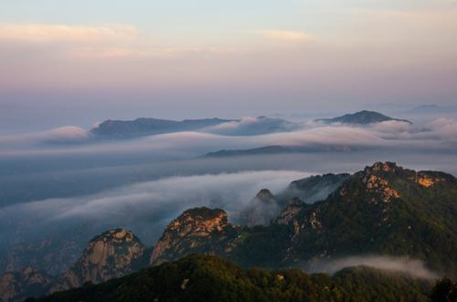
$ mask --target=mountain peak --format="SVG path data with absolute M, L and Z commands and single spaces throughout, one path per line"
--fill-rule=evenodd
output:
M 379 172 L 390 172 L 394 173 L 398 170 L 405 170 L 401 167 L 397 166 L 398 165 L 394 162 L 376 162 L 371 166 L 367 166 L 364 171 L 366 172 L 364 173 L 371 173 L 373 174 Z
M 133 271 L 134 263 L 144 255 L 145 247 L 141 242 L 131 231 L 123 229 L 114 229 L 105 232 L 100 235 L 93 238 L 88 244 L 82 255 L 78 261 L 66 274 L 66 283 L 64 287 L 72 287 L 79 286 L 87 282 L 98 283 L 113 278 L 123 276 Z
M 262 189 L 257 193 L 256 198 L 257 199 L 263 202 L 270 202 L 273 198 L 274 200 L 274 195 L 272 194 L 270 190 L 266 189 Z
M 205 207 L 200 207 L 187 210 L 169 224 L 163 234 L 154 248 L 153 252 L 150 259 L 150 263 L 154 264 L 159 263 L 168 259 L 172 259 L 181 254 L 184 248 L 188 249 L 190 246 L 196 253 L 200 250 L 207 250 L 210 248 L 217 249 L 217 241 L 228 231 L 234 227 L 228 222 L 228 217 L 226 212 L 220 209 L 212 209 Z
M 404 123 L 413 124 L 410 121 L 402 119 L 398 119 L 390 117 L 375 111 L 362 110 L 355 113 L 350 114 L 346 114 L 342 116 L 326 119 L 322 119 L 316 120 L 328 124 L 336 123 L 351 124 L 359 124 L 364 125 L 389 121 L 406 122 Z

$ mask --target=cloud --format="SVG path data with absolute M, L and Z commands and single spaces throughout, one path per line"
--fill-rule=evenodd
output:
M 300 128 L 300 123 L 292 123 L 286 120 L 264 117 L 243 117 L 242 119 L 235 121 L 228 122 L 224 123 L 214 126 L 203 129 L 203 131 L 217 134 L 226 135 L 258 135 L 271 133 L 278 132 L 289 132 Z
M 309 176 L 309 173 L 293 171 L 249 171 L 237 173 L 229 173 L 165 178 L 153 181 L 144 182 L 118 188 L 93 195 L 71 198 L 49 199 L 0 208 L 0 217 L 1 235 L 7 236 L 20 230 L 24 232 L 40 232 L 40 228 L 45 229 L 56 225 L 63 226 L 72 221 L 85 221 L 92 225 L 100 226 L 100 231 L 108 227 L 127 227 L 139 230 L 138 236 L 147 233 L 144 239 L 155 240 L 160 235 L 165 225 L 186 209 L 193 207 L 205 206 L 222 208 L 228 212 L 232 220 L 239 216 L 239 212 L 248 204 L 260 189 L 267 187 L 276 192 L 283 190 L 291 181 Z M 138 224 L 146 224 L 150 227 L 138 228 Z
M 0 40 L 18 41 L 35 43 L 48 42 L 60 42 L 95 43 L 111 41 L 122 41 L 129 40 L 139 35 L 138 29 L 132 25 L 118 25 L 96 26 L 76 26 L 60 24 L 0 24 Z
M 368 256 L 355 256 L 338 259 L 331 261 L 320 262 L 311 270 L 314 272 L 321 272 L 333 274 L 344 268 L 358 266 L 367 266 L 382 270 L 396 272 L 401 272 L 409 275 L 412 277 L 422 279 L 436 279 L 440 276 L 426 267 L 423 261 L 411 259 L 404 257 L 399 257 L 367 255 Z
M 34 146 L 46 143 L 60 143 L 81 142 L 85 140 L 89 137 L 88 131 L 82 128 L 74 126 L 65 126 L 52 129 L 47 131 L 27 133 L 23 134 L 11 135 L 6 135 L 0 136 L 0 150 L 8 150 L 23 149 L 24 147 L 33 148 Z
M 306 41 L 311 39 L 314 38 L 310 35 L 302 32 L 293 31 L 273 30 L 255 30 L 257 31 L 252 31 L 249 33 L 253 34 L 258 35 L 266 39 L 273 40 L 281 41 L 294 42 Z
M 238 121 L 225 123 L 215 127 L 206 128 L 199 132 L 183 132 L 155 135 L 129 140 L 98 141 L 85 130 L 77 127 L 65 127 L 43 132 L 13 135 L 0 136 L 0 156 L 14 157 L 21 156 L 60 156 L 119 154 L 134 154 L 147 153 L 151 156 L 160 156 L 164 159 L 170 156 L 174 158 L 190 158 L 223 149 L 249 149 L 275 145 L 310 147 L 313 150 L 347 150 L 369 148 L 411 149 L 411 151 L 435 150 L 452 151 L 457 145 L 457 121 L 449 118 L 441 118 L 424 125 L 411 125 L 402 122 L 390 121 L 367 126 L 337 125 L 323 125 L 319 123 L 311 122 L 302 124 L 298 123 L 290 123 L 281 119 L 257 118 L 246 117 Z M 60 145 L 46 145 L 50 142 L 90 142 L 90 144 L 74 144 L 70 146 Z

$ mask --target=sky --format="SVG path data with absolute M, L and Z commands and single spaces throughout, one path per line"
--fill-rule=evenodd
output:
M 346 1 L 326 0 L 244 0 L 222 1 L 209 0 L 177 1 L 134 0 L 130 1 L 101 0 L 97 1 L 42 0 L 38 3 L 31 0 L 0 1 L 0 133 L 40 130 L 67 125 L 88 127 L 96 122 L 111 118 L 159 117 L 163 118 L 234 117 L 298 113 L 312 113 L 359 110 L 368 107 L 412 107 L 424 104 L 452 105 L 457 103 L 457 0 L 350 0 Z

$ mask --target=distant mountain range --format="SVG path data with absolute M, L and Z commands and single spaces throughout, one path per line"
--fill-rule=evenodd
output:
M 116 138 L 124 138 L 141 136 L 167 133 L 185 131 L 192 131 L 202 129 L 208 127 L 219 125 L 223 123 L 231 122 L 236 120 L 228 120 L 215 118 L 211 119 L 201 119 L 177 121 L 151 118 L 140 118 L 130 121 L 112 120 L 108 120 L 101 123 L 96 127 L 91 130 L 91 133 L 97 136 Z
M 147 249 L 132 232 L 121 229 L 107 231 L 90 242 L 80 258 L 67 272 L 55 278 L 31 268 L 7 273 L 0 279 L 0 290 L 4 302 L 18 301 L 29 295 L 39 295 L 59 290 L 81 286 L 89 282 L 98 283 L 134 272 L 148 265 L 156 266 L 165 262 L 178 260 L 191 254 L 211 254 L 230 260 L 244 267 L 260 267 L 272 269 L 298 267 L 315 272 L 321 264 L 349 256 L 386 255 L 421 260 L 426 264 L 420 273 L 423 279 L 445 274 L 455 278 L 457 263 L 457 179 L 447 173 L 427 171 L 418 172 L 400 167 L 390 162 L 379 162 L 354 174 L 329 174 L 295 181 L 282 193 L 274 195 L 265 188 L 259 192 L 246 212 L 249 226 L 229 223 L 227 212 L 221 209 L 197 208 L 187 210 L 169 224 L 153 249 Z M 98 297 L 106 298 L 105 294 L 122 294 L 116 291 L 117 285 L 128 284 L 138 291 L 139 297 L 147 293 L 135 286 L 152 281 L 148 288 L 172 272 L 173 264 L 166 264 L 125 279 L 120 279 L 99 287 L 84 287 L 80 290 L 53 296 L 46 301 L 61 301 L 59 297 L 89 301 L 73 294 L 78 292 L 89 297 L 100 289 L 105 293 Z M 185 286 L 195 284 L 197 277 L 183 283 L 187 277 L 179 281 Z M 257 219 L 256 215 L 271 215 L 271 219 Z M 223 273 L 218 268 L 214 268 L 217 274 Z M 147 279 L 149 272 L 156 277 Z M 151 295 L 158 294 L 154 288 Z
M 283 119 L 261 116 L 254 118 L 232 119 L 221 119 L 217 118 L 205 119 L 190 119 L 179 121 L 150 118 L 140 118 L 133 120 L 108 120 L 101 123 L 89 132 L 96 138 L 109 138 L 114 139 L 139 137 L 143 136 L 188 131 L 195 131 L 226 135 L 239 135 L 244 136 L 293 131 L 300 128 L 301 124 L 288 121 Z M 406 120 L 395 119 L 373 111 L 361 111 L 359 112 L 329 119 L 320 119 L 316 121 L 330 124 L 337 123 L 363 125 L 388 121 L 396 121 L 412 123 Z
M 409 124 L 413 124 L 410 121 L 402 119 L 398 119 L 390 117 L 374 111 L 363 110 L 352 114 L 347 114 L 338 117 L 326 119 L 319 119 L 315 121 L 322 122 L 328 124 L 337 123 L 348 124 L 369 125 L 367 124 L 379 123 L 389 121 L 393 121 L 404 122 Z
M 268 146 L 250 149 L 240 149 L 232 150 L 228 149 L 220 150 L 208 153 L 202 156 L 202 158 L 223 158 L 227 157 L 248 156 L 260 155 L 283 154 L 303 153 L 316 152 L 343 152 L 352 151 L 362 148 L 360 147 L 355 147 L 336 145 L 310 144 L 306 146 L 282 146 L 280 145 Z
M 250 118 L 231 120 L 215 118 L 209 119 L 199 119 L 178 121 L 148 118 L 141 118 L 130 121 L 108 120 L 103 122 L 90 131 L 95 137 L 110 138 L 129 138 L 160 134 L 189 131 L 195 131 L 228 135 L 239 135 L 243 136 L 250 135 L 257 135 L 278 132 L 284 132 L 291 131 L 297 128 L 299 125 L 282 119 L 261 116 L 256 118 Z
M 343 145 L 320 144 L 316 143 L 314 144 L 308 144 L 305 146 L 296 146 L 276 145 L 266 146 L 250 149 L 227 149 L 210 152 L 204 155 L 203 157 L 210 158 L 216 158 L 242 156 L 261 155 L 278 154 L 297 153 L 320 152 L 339 152 L 354 151 L 354 149 L 365 148 L 370 148 L 368 147 L 358 147 Z M 340 124 L 360 126 L 361 127 L 384 122 L 391 121 L 403 122 L 405 123 L 412 124 L 412 122 L 405 120 L 392 118 L 377 112 L 364 110 L 351 114 L 347 114 L 342 116 L 329 119 L 319 119 L 315 121 L 327 124 Z

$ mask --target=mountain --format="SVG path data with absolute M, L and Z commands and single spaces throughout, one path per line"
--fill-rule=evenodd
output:
M 238 229 L 229 223 L 227 213 L 220 209 L 211 209 L 205 207 L 192 209 L 186 211 L 168 225 L 162 236 L 155 246 L 150 259 L 150 264 L 158 264 L 166 261 L 178 259 L 190 253 L 206 253 L 223 254 L 229 250 L 231 245 L 236 241 L 239 232 Z
M 49 293 L 53 279 L 49 276 L 32 267 L 26 267 L 14 272 L 6 272 L 0 279 L 0 301 L 4 302 L 17 301 L 22 301 L 28 297 L 35 296 L 42 296 Z
M 284 192 L 281 198 L 287 201 L 295 197 L 298 197 L 306 203 L 313 203 L 317 201 L 324 200 L 342 184 L 346 180 L 350 177 L 350 174 L 344 173 L 338 174 L 328 173 L 328 174 L 312 176 L 298 180 L 292 182 Z
M 151 265 L 156 266 L 197 253 L 219 256 L 245 268 L 260 267 L 269 269 L 298 268 L 308 271 L 327 271 L 325 267 L 337 268 L 363 264 L 376 266 L 390 270 L 399 269 L 421 278 L 435 278 L 441 274 L 456 278 L 457 256 L 457 178 L 443 172 L 409 170 L 390 162 L 379 162 L 353 174 L 327 174 L 294 181 L 284 191 L 274 195 L 267 189 L 262 189 L 251 202 L 254 211 L 246 211 L 248 218 L 263 219 L 262 224 L 236 225 L 229 222 L 228 214 L 223 209 L 196 208 L 187 210 L 169 224 L 152 250 L 147 249 L 132 232 L 121 229 L 110 230 L 91 240 L 78 261 L 63 275 L 52 278 L 33 269 L 4 274 L 1 278 L 0 289 L 9 294 L 7 302 L 16 302 L 28 292 L 47 293 L 84 285 L 79 291 L 88 297 L 100 289 L 105 292 L 116 289 L 117 280 L 97 288 L 90 285 L 129 274 Z M 258 210 L 272 206 L 279 211 L 271 220 L 272 212 Z M 368 256 L 376 258 L 371 261 L 354 261 Z M 384 263 L 394 258 L 394 263 Z
M 292 232 L 291 239 L 286 258 L 293 262 L 304 260 L 311 266 L 312 262 L 324 258 L 332 258 L 345 255 L 370 254 L 402 256 L 423 260 L 434 270 L 452 275 L 456 275 L 457 259 L 455 252 L 457 248 L 457 180 L 452 176 L 444 173 L 427 171 L 417 172 L 399 167 L 395 163 L 376 163 L 376 164 L 352 175 L 332 194 L 325 201 L 305 206 L 285 224 Z
M 149 118 L 139 118 L 137 119 L 128 121 L 114 120 L 108 120 L 103 122 L 91 130 L 91 133 L 95 135 L 95 136 L 111 138 L 128 138 L 148 135 L 170 133 L 184 131 L 193 131 L 234 121 L 235 120 L 227 120 L 215 118 L 211 119 L 191 119 L 179 121 Z
M 277 197 L 272 194 L 268 189 L 263 189 L 258 192 L 256 196 L 242 212 L 241 210 L 240 218 L 239 220 L 241 224 L 249 226 L 262 225 L 268 225 L 272 219 L 276 217 L 280 210 L 281 209 L 280 202 Z
M 141 261 L 146 249 L 139 239 L 130 231 L 122 229 L 113 229 L 105 232 L 91 240 L 79 259 L 64 275 L 64 280 L 61 288 L 71 288 L 80 286 L 87 282 L 98 283 L 114 278 L 126 275 L 138 269 L 142 265 Z
M 267 226 L 258 226 L 250 228 L 234 226 L 224 223 L 221 231 L 201 230 L 207 225 L 213 225 L 212 218 L 191 214 L 208 209 L 196 209 L 187 213 L 185 221 L 182 216 L 168 226 L 163 236 L 155 248 L 152 263 L 157 259 L 175 260 L 185 255 L 197 252 L 219 255 L 244 266 L 278 267 L 299 266 L 312 269 L 320 262 L 350 255 L 388 255 L 423 260 L 428 267 L 438 272 L 455 277 L 457 264 L 457 219 L 457 180 L 451 175 L 439 172 L 425 171 L 418 172 L 402 168 L 393 163 L 377 163 L 350 176 L 341 176 L 346 178 L 338 188 L 325 199 L 309 205 L 296 198 L 291 200 L 280 214 L 278 219 Z M 192 225 L 182 223 L 200 218 L 197 230 L 192 230 Z M 186 230 L 175 237 L 175 225 Z M 219 211 L 219 215 L 226 221 L 226 214 Z M 208 236 L 210 241 L 199 241 Z M 201 232 L 208 235 L 200 236 Z
M 51 276 L 44 272 L 32 267 L 28 267 L 12 272 L 7 272 L 2 275 L 0 279 L 0 302 L 11 302 L 20 301 L 29 296 L 39 296 L 62 290 L 78 287 L 88 283 L 99 283 L 111 279 L 127 275 L 140 269 L 148 265 L 149 251 L 132 232 L 124 229 L 114 229 L 105 232 L 91 240 L 76 263 L 65 272 L 57 276 Z
M 202 158 L 220 158 L 242 156 L 267 155 L 276 154 L 310 153 L 315 152 L 345 152 L 358 150 L 362 149 L 368 149 L 371 147 L 360 147 L 344 145 L 340 145 L 336 144 L 334 145 L 319 143 L 311 144 L 311 143 L 304 146 L 287 146 L 277 145 L 267 146 L 250 149 L 240 149 L 236 150 L 228 149 L 220 150 L 212 152 L 209 152 L 202 156 Z
M 209 119 L 189 119 L 181 121 L 168 120 L 149 118 L 140 118 L 133 120 L 124 121 L 120 120 L 106 120 L 90 131 L 94 137 L 105 138 L 129 138 L 168 133 L 187 131 L 198 131 L 217 134 L 226 135 L 244 136 L 265 134 L 277 132 L 285 132 L 297 129 L 300 125 L 281 119 L 262 116 L 254 118 L 245 118 L 233 120 L 215 118 Z
M 76 302 L 83 301 L 87 302 L 146 301 L 159 301 L 163 302 L 172 301 L 218 301 L 223 302 L 242 301 L 246 302 L 253 301 L 261 302 L 274 301 L 317 301 L 321 302 L 356 301 L 377 301 L 381 302 L 394 301 L 429 301 L 427 296 L 431 288 L 430 282 L 411 279 L 405 275 L 384 273 L 380 271 L 364 267 L 346 269 L 336 274 L 332 277 L 322 274 L 308 275 L 299 270 L 288 270 L 270 271 L 259 269 L 245 270 L 228 261 L 211 256 L 193 255 L 177 261 L 165 263 L 155 267 L 151 267 L 126 277 L 109 281 L 98 285 L 87 285 L 81 288 L 59 293 L 40 299 L 30 299 L 26 302 Z
M 341 185 L 350 175 L 345 173 L 343 174 L 330 174 L 311 176 L 291 182 L 287 188 L 275 196 L 267 189 L 263 189 L 259 191 L 254 199 L 249 203 L 245 209 L 241 211 L 240 216 L 237 221 L 241 224 L 249 226 L 262 225 L 267 225 L 280 214 L 282 209 L 286 206 L 291 199 L 297 198 L 305 203 L 310 204 L 325 199 Z
M 375 123 L 379 123 L 387 121 L 395 121 L 408 123 L 409 124 L 413 124 L 410 121 L 401 119 L 392 118 L 377 112 L 364 110 L 352 114 L 348 114 L 341 116 L 333 118 L 325 119 L 319 119 L 315 121 L 317 121 L 328 124 L 336 123 L 365 125 Z
M 221 150 L 207 153 L 203 157 L 213 158 L 228 157 L 236 156 L 257 155 L 271 154 L 292 153 L 301 152 L 301 149 L 296 147 L 282 146 L 274 145 L 276 146 L 269 146 L 256 148 L 252 149 L 232 150 Z

